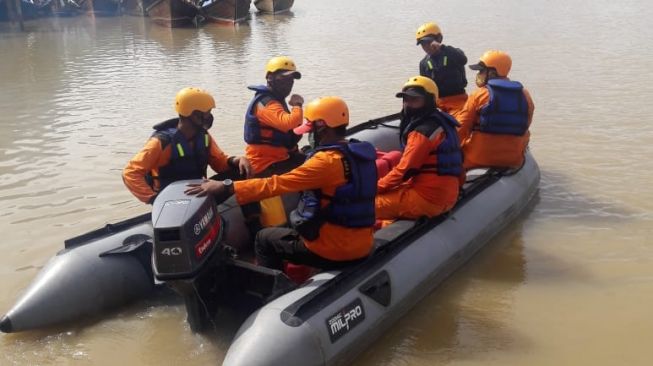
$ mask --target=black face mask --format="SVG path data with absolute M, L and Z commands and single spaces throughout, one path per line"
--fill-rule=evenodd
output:
M 436 108 L 435 102 L 432 95 L 426 97 L 425 104 L 420 108 L 415 109 L 411 108 L 403 108 L 401 112 L 400 123 L 400 135 L 403 136 L 406 129 L 413 120 L 418 120 L 431 114 Z
M 274 94 L 281 99 L 284 99 L 289 96 L 292 90 L 294 83 L 294 77 L 284 77 L 282 78 L 270 78 L 268 81 L 269 86 Z
M 319 127 L 315 126 L 311 132 L 310 131 L 308 137 L 310 148 L 314 149 L 320 146 L 322 138 L 323 138 L 325 127 Z
M 190 117 L 189 120 L 190 124 L 194 130 L 195 134 L 206 133 L 208 129 L 212 128 L 213 121 L 213 117 L 210 113 L 208 117 L 206 117 L 197 114 Z
M 409 119 L 407 120 L 424 117 L 432 113 L 436 109 L 435 102 L 432 95 L 427 94 L 425 98 L 425 104 L 420 108 L 412 108 L 404 107 L 402 110 L 402 119 Z
M 425 108 L 423 107 L 418 109 L 408 108 L 410 107 L 405 107 L 402 111 L 402 115 L 407 118 L 409 119 L 418 118 L 424 115 L 425 115 Z
M 213 124 L 214 118 L 212 114 L 209 114 L 208 117 L 202 119 L 202 126 L 205 130 L 209 130 L 212 126 Z

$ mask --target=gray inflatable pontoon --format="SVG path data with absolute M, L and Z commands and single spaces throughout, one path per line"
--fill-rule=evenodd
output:
M 63 249 L 47 262 L 35 279 L 15 304 L 0 321 L 0 331 L 7 333 L 38 329 L 97 316 L 135 301 L 152 296 L 155 284 L 152 267 L 152 246 L 153 228 L 150 213 L 113 224 L 109 224 L 102 228 L 65 241 Z M 218 211 L 223 219 L 229 223 L 229 229 L 223 238 L 235 248 L 244 250 L 249 240 L 249 235 L 244 223 L 241 211 L 233 198 L 219 206 Z M 293 202 L 292 196 L 284 199 Z
M 151 267 L 142 265 L 150 260 L 146 258 L 152 250 L 142 244 L 153 233 L 149 213 L 120 223 L 107 225 L 105 228 L 65 241 L 65 248 L 47 262 L 36 278 L 14 306 L 0 321 L 0 331 L 8 333 L 36 329 L 82 318 L 107 311 L 151 293 L 154 286 Z
M 224 365 L 330 365 L 347 363 L 453 272 L 467 261 L 487 242 L 523 212 L 537 191 L 540 176 L 538 166 L 531 155 L 527 152 L 524 167 L 508 174 L 491 171 L 484 174 L 473 175 L 473 181 L 465 184 L 462 198 L 450 213 L 430 220 L 408 221 L 400 220 L 375 233 L 376 245 L 374 253 L 361 264 L 341 271 L 328 271 L 317 274 L 299 287 L 293 287 L 258 309 L 242 325 L 227 353 Z M 0 323 L 0 330 L 7 332 L 27 330 L 103 314 L 107 310 L 151 295 L 153 286 L 152 249 L 153 227 L 148 214 L 66 241 L 66 248 L 48 262 L 34 282 Z M 350 137 L 371 142 L 381 150 L 388 151 L 398 148 L 397 114 L 350 128 Z M 251 252 L 251 243 L 239 208 L 232 198 L 217 208 L 226 225 L 221 240 L 240 253 Z M 292 207 L 297 195 L 284 196 L 285 207 Z
M 537 191 L 540 176 L 539 169 L 531 154 L 527 152 L 524 167 L 510 175 L 486 174 L 465 185 L 464 195 L 453 211 L 444 216 L 423 222 L 398 221 L 376 232 L 376 252 L 363 263 L 347 270 L 323 272 L 314 276 L 304 285 L 268 303 L 249 317 L 241 327 L 228 351 L 223 366 L 264 366 L 268 365 L 307 366 L 347 364 L 419 301 L 453 272 L 471 258 L 479 249 L 523 212 Z M 380 132 L 388 128 L 380 126 L 378 130 L 361 130 L 351 136 L 363 140 L 369 141 L 387 150 L 397 147 Z

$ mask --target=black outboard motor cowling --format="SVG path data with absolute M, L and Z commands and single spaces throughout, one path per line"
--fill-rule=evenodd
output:
M 190 181 L 178 181 L 167 186 L 157 197 L 154 203 L 152 213 L 152 219 L 154 234 L 153 267 L 156 278 L 160 280 L 173 280 L 194 278 L 204 268 L 206 263 L 214 254 L 222 237 L 224 224 L 219 214 L 214 199 L 210 196 L 199 197 L 186 195 L 184 191 Z
M 264 300 L 280 295 L 294 285 L 281 271 L 265 268 L 236 258 L 232 248 L 223 242 L 223 237 L 226 232 L 226 224 L 218 212 L 214 197 L 208 196 L 203 197 L 189 196 L 184 193 L 188 183 L 198 181 L 178 181 L 167 186 L 156 198 L 152 212 L 152 220 L 154 232 L 153 265 L 155 277 L 163 281 L 176 292 L 183 297 L 187 313 L 187 321 L 194 332 L 204 331 L 210 325 L 216 326 L 213 316 L 221 304 L 244 298 L 258 302 L 258 308 Z

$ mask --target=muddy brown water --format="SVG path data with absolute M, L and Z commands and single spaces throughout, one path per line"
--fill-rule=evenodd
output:
M 308 100 L 321 95 L 340 95 L 348 101 L 354 123 L 396 112 L 400 106 L 394 94 L 406 79 L 416 73 L 422 50 L 413 43 L 414 30 L 424 21 L 435 20 L 442 26 L 446 43 L 462 48 L 473 61 L 487 48 L 505 49 L 514 57 L 512 76 L 529 87 L 536 105 L 531 148 L 543 171 L 539 195 L 530 212 L 513 224 L 437 291 L 428 296 L 358 359 L 356 365 L 651 365 L 653 330 L 653 191 L 650 187 L 653 167 L 653 125 L 651 121 L 653 38 L 653 7 L 646 1 L 516 1 L 331 1 L 297 1 L 291 15 L 257 16 L 236 27 L 205 26 L 199 29 L 165 29 L 137 17 L 46 19 L 26 22 L 26 33 L 13 32 L 6 23 L 0 24 L 0 267 L 0 312 L 7 311 L 48 259 L 61 248 L 64 239 L 148 210 L 124 189 L 119 173 L 129 158 L 143 145 L 153 124 L 173 116 L 172 99 L 178 88 L 195 85 L 210 90 L 218 100 L 212 133 L 226 152 L 237 155 L 243 152 L 242 128 L 244 111 L 251 95 L 244 86 L 262 81 L 264 62 L 273 55 L 292 55 L 304 76 L 294 88 Z M 231 339 L 228 331 L 201 336 L 190 333 L 182 304 L 171 297 L 131 305 L 103 319 L 69 325 L 49 331 L 0 336 L 0 365 L 39 365 L 130 365 L 219 364 Z M 469 90 L 473 90 L 473 73 L 468 70 Z

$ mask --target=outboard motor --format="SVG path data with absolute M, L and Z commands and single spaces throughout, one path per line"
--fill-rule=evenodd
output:
M 220 215 L 214 198 L 209 195 L 203 197 L 189 196 L 184 193 L 190 181 L 178 181 L 167 186 L 157 197 L 153 205 L 152 218 L 154 232 L 153 259 L 153 271 L 156 278 L 165 282 L 184 298 L 187 314 L 187 319 L 192 330 L 196 332 L 201 331 L 209 324 L 213 324 L 213 317 L 219 306 L 230 305 L 235 308 L 253 310 L 271 299 L 284 293 L 295 286 L 282 272 L 256 265 L 249 261 L 236 259 L 236 251 L 222 241 L 227 231 L 227 224 Z
M 178 181 L 167 186 L 157 197 L 153 205 L 152 218 L 154 233 L 153 260 L 154 275 L 159 280 L 166 281 L 173 289 L 184 297 L 189 323 L 193 331 L 200 331 L 208 322 L 215 304 L 206 295 L 211 293 L 210 288 L 214 283 L 213 276 L 219 265 L 218 253 L 222 247 L 220 243 L 224 230 L 224 223 L 218 212 L 215 200 L 210 195 L 204 197 L 188 196 L 184 192 L 189 181 Z

